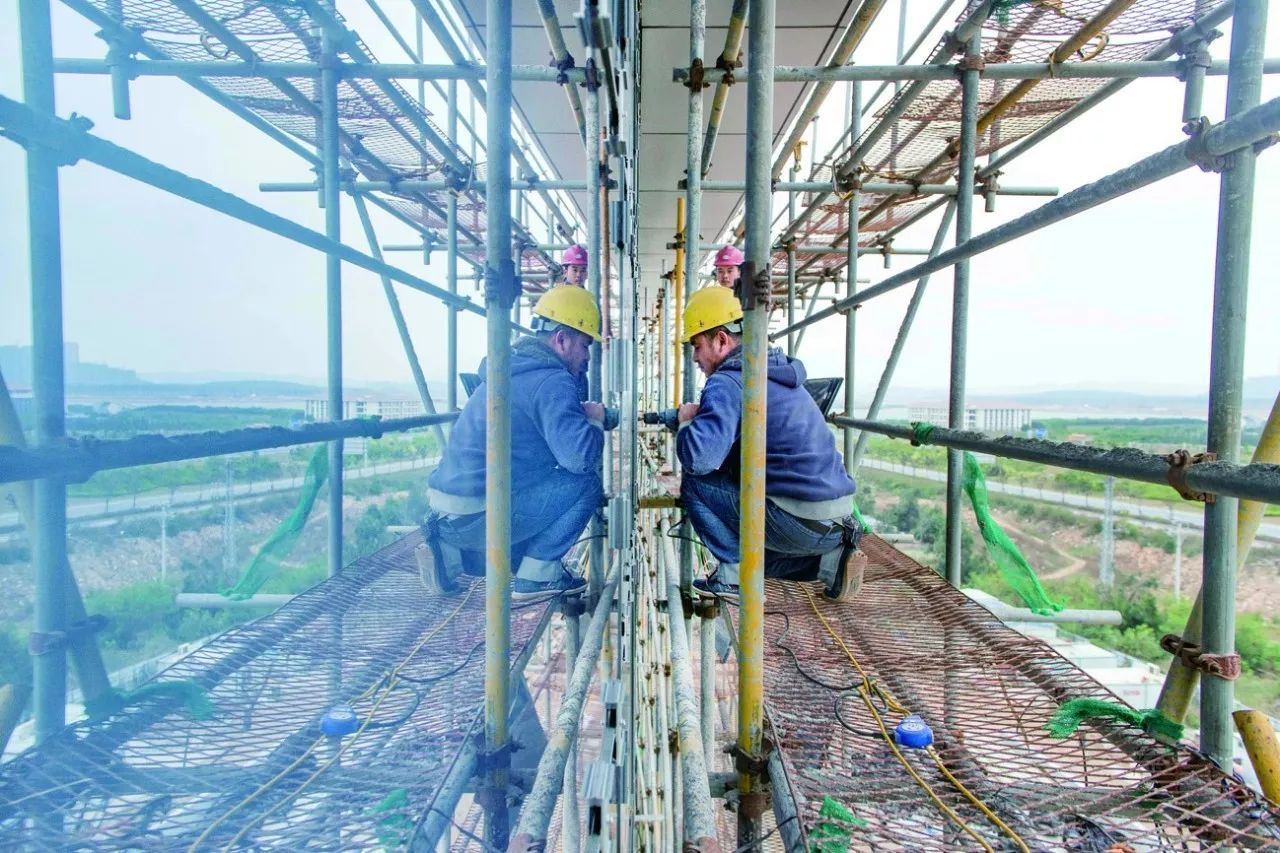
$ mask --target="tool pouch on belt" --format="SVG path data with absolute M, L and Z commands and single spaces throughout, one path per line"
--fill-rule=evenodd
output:
M 443 541 L 439 534 L 440 515 L 429 511 L 422 524 L 422 530 L 425 541 L 431 552 L 435 564 L 444 570 L 440 573 L 451 582 L 462 574 L 464 569 L 463 554 L 462 550 Z

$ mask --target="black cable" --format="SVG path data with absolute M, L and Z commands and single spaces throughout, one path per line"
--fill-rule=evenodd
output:
M 439 675 L 426 678 L 420 677 L 409 676 L 402 673 L 398 675 L 398 679 L 416 684 L 425 685 L 434 683 L 449 677 L 455 674 L 463 669 L 474 655 L 476 651 L 484 646 L 484 639 L 475 644 L 460 663 L 452 669 Z
M 764 842 L 788 823 L 798 819 L 798 816 L 793 814 L 778 824 L 771 830 L 759 839 L 747 843 L 735 849 L 732 853 L 744 853 L 747 851 L 755 849 L 763 849 Z
M 406 689 L 413 693 L 414 699 L 406 711 L 393 720 L 378 722 L 371 721 L 365 726 L 366 730 L 392 728 L 400 726 L 414 714 L 420 705 L 423 697 L 421 692 L 411 684 L 406 683 L 402 684 L 402 677 L 397 676 L 395 681 L 387 690 Z

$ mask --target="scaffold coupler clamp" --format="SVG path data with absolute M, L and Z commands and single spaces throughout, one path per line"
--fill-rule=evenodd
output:
M 568 72 L 576 67 L 575 58 L 567 52 L 561 60 L 556 60 L 553 54 L 549 65 L 557 69 L 557 74 L 555 82 L 560 85 L 566 85 L 570 82 Z
M 449 191 L 456 197 L 471 188 L 474 182 L 475 172 L 475 167 L 474 163 L 466 162 L 461 169 L 448 164 L 443 167 L 443 174 L 449 185 Z
M 600 75 L 594 58 L 587 60 L 584 66 L 585 77 L 582 85 L 590 92 L 594 93 L 600 88 Z
M 772 291 L 771 269 L 768 263 L 758 271 L 753 261 L 745 261 L 741 267 L 742 273 L 735 288 L 736 294 L 741 302 L 745 311 L 750 311 L 763 306 L 767 312 L 771 301 Z
M 1221 173 L 1234 167 L 1237 157 L 1237 152 L 1233 151 L 1218 155 L 1213 154 L 1208 151 L 1206 139 L 1213 123 L 1206 117 L 1202 116 L 1185 124 L 1183 129 L 1190 137 L 1186 143 L 1185 157 L 1202 171 L 1207 172 Z M 1265 138 L 1254 145 L 1255 151 L 1259 151 L 1276 140 L 1273 136 Z
M 1241 660 L 1239 654 L 1234 652 L 1227 654 L 1211 654 L 1204 651 L 1200 645 L 1185 641 L 1181 636 L 1174 634 L 1167 634 L 1159 641 L 1162 648 L 1177 659 L 1181 664 L 1205 674 L 1225 680 L 1235 680 L 1241 675 Z
M 715 67 L 724 72 L 723 81 L 726 86 L 732 86 L 736 81 L 734 70 L 742 66 L 742 51 L 740 49 L 736 58 L 732 61 L 726 58 L 723 53 L 717 56 Z
M 833 184 L 836 192 L 842 200 L 846 200 L 863 188 L 863 181 L 860 173 L 856 170 L 848 174 L 843 174 L 837 173 L 834 179 Z
M 29 636 L 28 651 L 31 656 L 41 656 L 61 649 L 85 636 L 92 635 L 101 631 L 108 625 L 109 621 L 107 617 L 101 614 L 94 614 L 69 626 L 65 630 L 44 632 L 32 631 Z
M 739 775 L 749 777 L 752 783 L 750 792 L 744 793 L 739 789 L 737 793 L 739 814 L 750 819 L 759 819 L 769 807 L 771 802 L 770 779 L 768 768 L 769 755 L 773 748 L 773 743 L 767 735 L 762 741 L 762 752 L 757 755 L 746 752 L 736 743 L 725 748 L 725 752 L 733 758 L 734 768 Z
M 1216 502 L 1216 494 L 1194 490 L 1187 482 L 1187 473 L 1191 466 L 1205 462 L 1216 461 L 1216 453 L 1208 452 L 1193 454 L 1183 448 L 1163 457 L 1168 464 L 1167 480 L 1183 499 L 1207 504 Z
M 515 268 L 513 259 L 505 258 L 501 263 L 501 268 L 486 267 L 484 275 L 485 279 L 485 285 L 484 294 L 486 303 L 495 303 L 508 308 L 512 306 L 518 296 L 518 280 L 515 274 Z
M 706 88 L 710 85 L 705 79 L 705 67 L 702 59 L 698 57 L 692 60 L 688 69 L 684 83 L 685 87 L 692 92 L 698 92 Z
M 981 72 L 985 70 L 985 58 L 980 54 L 973 56 L 963 56 L 956 64 L 956 71 L 958 75 L 968 71 L 976 71 Z

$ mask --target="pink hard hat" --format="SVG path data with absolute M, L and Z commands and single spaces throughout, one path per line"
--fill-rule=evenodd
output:
M 732 245 L 725 245 L 716 252 L 714 266 L 738 266 L 742 264 L 745 259 L 742 251 Z
M 588 256 L 585 248 L 579 244 L 573 244 L 564 253 L 561 259 L 561 266 L 574 265 L 588 266 Z

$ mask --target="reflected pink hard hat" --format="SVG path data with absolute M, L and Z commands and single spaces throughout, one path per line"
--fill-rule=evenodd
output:
M 725 245 L 716 252 L 714 266 L 740 266 L 744 261 L 744 256 L 741 250 L 732 245 Z
M 588 256 L 585 248 L 579 244 L 573 244 L 564 253 L 561 259 L 561 266 L 574 265 L 588 266 Z

